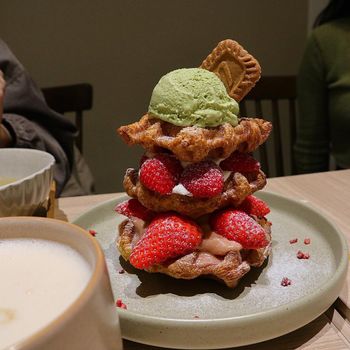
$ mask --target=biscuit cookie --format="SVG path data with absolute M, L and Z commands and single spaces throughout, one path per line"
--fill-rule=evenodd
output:
M 251 55 L 240 45 L 235 41 L 228 39 L 220 42 L 202 63 L 200 67 L 216 73 L 222 81 L 226 87 L 228 94 L 237 101 L 242 100 L 245 95 L 252 89 L 260 78 L 261 72 L 261 68 L 257 60 Z

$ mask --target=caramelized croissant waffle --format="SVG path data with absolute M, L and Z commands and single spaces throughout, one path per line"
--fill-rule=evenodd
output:
M 201 276 L 211 277 L 224 282 L 229 287 L 235 287 L 241 277 L 250 271 L 251 266 L 260 267 L 269 254 L 271 238 L 270 231 L 270 224 L 266 219 L 257 217 L 253 218 L 242 212 L 235 209 L 229 209 L 218 213 L 214 216 L 202 217 L 198 224 L 175 213 L 158 214 L 149 224 L 141 219 L 128 219 L 121 224 L 118 245 L 121 254 L 125 260 L 130 260 L 133 266 L 151 272 L 162 272 L 175 278 L 192 279 Z M 219 226 L 224 222 L 237 215 L 246 225 L 245 232 L 240 235 L 232 229 L 226 230 Z M 246 235 L 249 229 L 254 235 L 253 240 Z M 207 221 L 213 218 L 217 221 L 209 225 Z M 158 252 L 155 254 L 149 254 L 153 249 Z
M 238 282 L 251 268 L 261 266 L 269 254 L 271 242 L 270 224 L 265 217 L 269 211 L 268 205 L 252 194 L 266 186 L 266 177 L 257 161 L 250 154 L 267 140 L 272 127 L 271 123 L 259 118 L 238 118 L 238 103 L 249 91 L 260 77 L 260 67 L 257 61 L 236 42 L 224 39 L 203 62 L 200 68 L 179 69 L 164 75 L 154 89 L 148 111 L 139 121 L 119 128 L 118 133 L 128 145 L 140 144 L 146 152 L 139 162 L 138 169 L 127 169 L 124 179 L 124 188 L 131 199 L 118 205 L 115 210 L 126 217 L 120 226 L 116 243 L 121 255 L 135 267 L 150 272 L 161 272 L 176 278 L 191 279 L 201 276 L 208 276 L 224 282 L 228 287 L 235 287 Z
M 205 193 L 198 192 L 194 195 L 190 192 L 182 185 L 181 181 L 186 180 L 186 175 L 191 169 L 187 168 L 187 172 L 182 171 L 179 177 L 179 181 L 169 181 L 169 192 L 162 194 L 160 187 L 166 182 L 157 178 L 152 175 L 150 179 L 144 179 L 143 173 L 147 171 L 143 168 L 140 172 L 134 169 L 127 169 L 124 179 L 124 187 L 127 194 L 131 197 L 135 198 L 146 207 L 156 212 L 175 211 L 192 218 L 196 218 L 214 211 L 217 209 L 230 205 L 235 206 L 239 205 L 247 196 L 264 187 L 266 183 L 266 176 L 260 169 L 259 165 L 253 158 L 248 155 L 234 152 L 229 159 L 237 159 L 243 155 L 246 163 L 249 158 L 252 162 L 250 168 L 240 169 L 236 165 L 228 169 L 223 164 L 224 170 L 219 166 L 212 162 L 202 162 L 198 163 L 197 169 L 202 166 L 207 169 L 211 167 L 212 171 L 217 171 L 219 180 L 215 183 L 218 188 L 210 187 L 210 196 Z M 170 158 L 172 157 L 161 153 L 162 158 L 166 157 Z M 157 159 L 159 154 L 150 159 Z M 208 185 L 214 186 L 214 181 Z M 202 186 L 200 191 L 204 191 L 204 186 Z
M 252 152 L 265 142 L 271 131 L 272 127 L 270 122 L 256 118 L 241 118 L 237 126 L 233 126 L 228 123 L 212 128 L 201 128 L 193 126 L 187 127 L 181 127 L 150 117 L 146 114 L 139 121 L 129 125 L 120 127 L 118 131 L 123 140 L 129 145 L 139 144 L 148 151 L 153 153 L 169 151 L 175 155 L 180 161 L 187 162 L 199 162 L 207 158 L 214 159 L 223 159 L 228 157 L 232 152 L 236 150 L 247 153 Z

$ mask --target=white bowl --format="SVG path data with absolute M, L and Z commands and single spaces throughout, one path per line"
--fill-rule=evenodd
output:
M 14 179 L 15 181 L 4 185 L 0 185 L 0 216 L 32 215 L 38 207 L 40 207 L 47 199 L 53 178 L 53 167 L 55 160 L 51 154 L 42 151 L 30 149 L 8 148 L 0 149 L 0 179 Z

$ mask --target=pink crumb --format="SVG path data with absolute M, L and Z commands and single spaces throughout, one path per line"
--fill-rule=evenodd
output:
M 310 254 L 308 253 L 303 253 L 303 252 L 299 250 L 297 253 L 297 258 L 300 259 L 308 259 L 310 258 Z
M 309 238 L 305 238 L 304 240 L 304 244 L 307 245 L 309 245 L 311 243 L 311 239 Z
M 97 233 L 95 230 L 91 229 L 90 228 L 89 232 L 91 235 L 95 237 Z
M 127 305 L 122 302 L 122 299 L 117 299 L 115 305 L 116 303 L 116 306 L 123 309 L 127 309 Z
M 287 286 L 291 285 L 291 280 L 289 278 L 285 277 L 284 277 L 281 282 L 281 286 Z
M 292 239 L 288 242 L 291 244 L 297 243 L 298 241 L 298 239 L 296 238 Z

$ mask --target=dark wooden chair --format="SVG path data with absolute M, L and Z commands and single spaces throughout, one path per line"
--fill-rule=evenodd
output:
M 297 98 L 296 87 L 296 76 L 264 76 L 240 103 L 240 115 L 251 117 L 257 116 L 272 122 L 273 128 L 272 134 L 266 143 L 258 148 L 257 154 L 263 169 L 268 177 L 289 175 L 295 173 L 293 157 L 293 145 L 295 140 L 296 130 L 296 102 Z
M 82 154 L 83 138 L 83 112 L 91 109 L 93 102 L 93 89 L 91 85 L 86 83 L 80 84 L 45 88 L 42 89 L 47 104 L 54 110 L 62 114 L 73 112 L 75 115 L 75 122 L 79 133 L 75 143 Z

